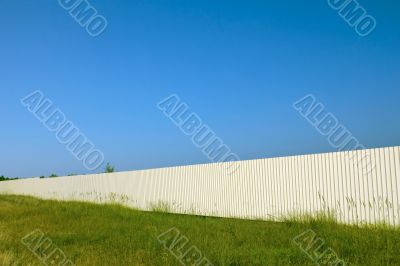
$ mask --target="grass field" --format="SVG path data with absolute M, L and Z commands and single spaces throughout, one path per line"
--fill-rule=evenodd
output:
M 287 221 L 282 223 L 228 219 L 211 218 L 136 211 L 115 205 L 98 205 L 86 203 L 46 201 L 28 197 L 14 196 L 0 196 L 0 265 L 51 265 L 49 259 L 42 262 L 52 249 L 58 248 L 76 265 L 182 265 L 179 260 L 165 246 L 169 246 L 171 237 L 175 231 L 188 238 L 188 243 L 185 247 L 195 247 L 214 265 L 316 265 L 310 257 L 292 241 L 295 237 L 310 229 L 314 231 L 318 237 L 325 241 L 324 248 L 330 248 L 348 265 L 400 265 L 400 231 L 381 228 L 361 228 L 341 225 L 325 220 L 302 222 Z M 51 242 L 51 248 L 46 249 L 44 244 L 35 249 L 31 246 L 38 232 L 44 233 L 42 240 L 47 237 Z M 159 238 L 163 240 L 169 239 L 164 246 L 158 237 L 165 232 L 170 232 Z M 207 260 L 203 259 L 201 265 L 207 265 Z M 37 232 L 28 237 L 31 232 Z

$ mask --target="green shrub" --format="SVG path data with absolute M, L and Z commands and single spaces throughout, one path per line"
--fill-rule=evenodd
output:
M 111 163 L 107 163 L 105 170 L 105 173 L 113 173 L 115 171 L 115 167 L 111 165 L 109 164 Z

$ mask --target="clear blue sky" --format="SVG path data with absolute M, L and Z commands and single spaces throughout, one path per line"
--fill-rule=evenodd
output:
M 358 0 L 368 12 L 377 19 L 377 28 L 369 37 L 360 37 L 324 0 L 302 1 L 211 1 L 207 0 L 195 1 L 110 1 L 90 0 L 91 4 L 108 20 L 108 29 L 99 37 L 93 38 L 54 0 L 41 1 L 1 0 L 0 5 L 0 44 L 1 132 L 0 175 L 25 177 L 51 174 L 87 173 L 81 162 L 75 159 L 38 120 L 21 105 L 20 98 L 39 88 L 104 152 L 105 156 L 119 171 L 209 162 L 202 152 L 169 120 L 156 107 L 157 102 L 173 93 L 177 94 L 243 159 L 248 159 L 334 151 L 327 141 L 292 108 L 292 102 L 311 92 L 368 148 L 400 145 L 399 103 L 400 95 L 400 2 L 396 0 L 380 1 Z

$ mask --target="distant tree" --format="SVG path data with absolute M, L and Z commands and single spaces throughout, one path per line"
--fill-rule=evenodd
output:
M 115 171 L 115 167 L 110 165 L 110 163 L 107 163 L 105 170 L 105 173 L 113 173 Z
M 76 176 L 77 174 L 72 173 L 67 176 Z
M 10 178 L 4 177 L 3 175 L 1 176 L 0 177 L 0 181 L 15 180 L 19 178 Z
M 49 178 L 53 178 L 58 177 L 57 175 L 53 173 L 53 174 L 50 175 Z
M 46 177 L 44 176 L 40 176 L 41 179 Z

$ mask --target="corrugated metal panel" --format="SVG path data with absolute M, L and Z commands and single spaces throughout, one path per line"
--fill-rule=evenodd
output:
M 54 199 L 69 200 L 82 200 L 96 202 L 111 202 L 115 201 L 144 210 L 148 210 L 160 203 L 167 204 L 172 212 L 219 216 L 224 217 L 257 218 L 277 220 L 292 216 L 315 214 L 319 212 L 332 212 L 340 222 L 359 224 L 384 222 L 391 225 L 400 225 L 400 146 L 376 149 L 254 160 L 237 162 L 238 169 L 234 174 L 228 174 L 236 166 L 226 163 L 220 163 L 115 173 L 40 179 L 29 179 L 0 182 L 0 193 L 22 194 Z M 373 164 L 372 171 L 366 172 L 363 164 Z

